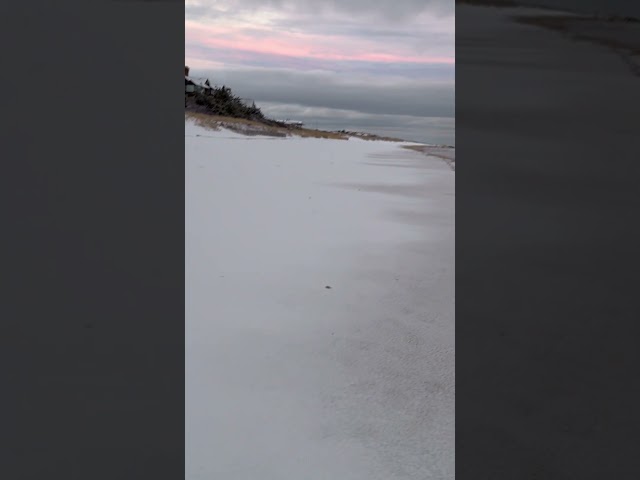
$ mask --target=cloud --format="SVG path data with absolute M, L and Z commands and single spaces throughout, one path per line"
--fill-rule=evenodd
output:
M 320 1 L 300 0 L 187 0 L 185 7 L 185 25 L 187 42 L 222 48 L 292 56 L 357 60 L 370 60 L 384 62 L 403 61 L 417 63 L 453 63 L 455 56 L 455 26 L 452 0 L 324 0 Z M 446 17 L 438 17 L 435 12 L 450 12 Z
M 290 115 L 329 121 L 333 125 L 343 124 L 340 119 L 357 121 L 361 125 L 384 120 L 411 129 L 430 128 L 432 132 L 440 128 L 427 118 L 448 118 L 443 136 L 452 135 L 455 99 L 455 35 L 454 0 L 185 0 L 185 58 L 195 75 L 207 76 L 216 84 L 229 86 L 240 96 L 253 99 L 275 115 L 290 107 Z
M 300 71 L 327 71 L 350 76 L 357 75 L 367 75 L 379 77 L 403 78 L 430 81 L 445 81 L 453 83 L 455 78 L 455 66 L 450 63 L 387 61 L 383 62 L 356 58 L 338 59 L 285 55 L 274 53 L 240 49 L 232 49 L 206 45 L 202 42 L 188 40 L 185 46 L 185 55 L 191 67 L 199 69 L 240 66 L 251 67 L 275 67 L 293 69 Z M 216 65 L 209 65 L 215 60 Z
M 197 75 L 208 76 L 214 84 L 231 86 L 241 96 L 253 99 L 257 102 L 286 103 L 315 107 L 357 111 L 370 114 L 384 114 L 426 117 L 454 117 L 455 92 L 453 83 L 446 81 L 433 81 L 415 80 L 399 77 L 380 77 L 364 75 L 346 77 L 338 73 L 323 71 L 303 71 L 284 69 L 262 68 L 224 68 L 212 71 L 202 70 Z
M 209 8 L 211 12 L 220 11 L 231 13 L 275 10 L 289 14 L 293 13 L 312 16 L 323 15 L 338 15 L 342 14 L 357 15 L 363 18 L 374 18 L 390 23 L 407 20 L 426 13 L 439 18 L 453 16 L 455 11 L 455 0 L 223 0 L 186 0 L 185 5 L 186 9 L 190 14 L 194 12 L 193 7 Z
M 347 42 L 339 38 L 308 35 L 282 33 L 274 34 L 265 30 L 249 29 L 235 29 L 220 27 L 213 29 L 202 29 L 196 26 L 191 26 L 186 34 L 185 45 L 196 45 L 219 51 L 223 50 L 225 55 L 230 52 L 278 57 L 307 59 L 342 61 L 362 61 L 377 62 L 381 64 L 392 63 L 423 64 L 454 64 L 454 59 L 436 50 L 413 51 L 401 46 L 394 46 L 394 42 L 390 40 L 383 45 L 377 45 L 370 41 L 357 39 Z

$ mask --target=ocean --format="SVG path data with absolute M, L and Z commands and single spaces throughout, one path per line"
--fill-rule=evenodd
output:
M 410 116 L 406 115 L 375 114 L 345 110 L 329 109 L 321 109 L 281 103 L 256 102 L 264 114 L 273 119 L 297 121 L 303 122 L 305 127 L 332 131 L 347 130 L 373 134 L 426 144 L 455 146 L 455 118 L 451 117 Z
M 325 130 L 344 130 L 361 132 L 402 139 L 402 140 L 435 145 L 440 145 L 455 146 L 455 118 L 445 119 L 435 118 L 431 119 L 427 118 L 422 123 L 422 125 L 397 125 L 392 124 L 384 125 L 379 125 L 361 124 L 357 122 L 328 122 L 321 119 L 315 121 L 311 119 L 305 123 L 307 127 Z

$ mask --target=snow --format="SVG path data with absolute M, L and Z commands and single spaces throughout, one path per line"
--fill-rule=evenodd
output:
M 454 173 L 443 160 L 400 148 L 401 144 L 360 140 L 248 137 L 232 132 L 207 130 L 185 121 L 186 224 L 186 479 L 327 480 L 454 479 Z

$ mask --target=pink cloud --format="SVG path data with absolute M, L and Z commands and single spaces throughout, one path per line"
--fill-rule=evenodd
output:
M 235 51 L 239 57 L 244 53 L 260 54 L 299 58 L 335 61 L 361 61 L 383 63 L 443 64 L 455 64 L 455 59 L 450 57 L 419 55 L 408 52 L 400 45 L 383 45 L 364 39 L 358 39 L 351 37 L 313 35 L 252 28 L 215 25 L 207 26 L 186 20 L 186 41 L 192 44 L 198 44 L 213 48 L 228 50 L 230 54 Z

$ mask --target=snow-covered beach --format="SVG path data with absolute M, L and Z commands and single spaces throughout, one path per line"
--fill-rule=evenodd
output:
M 454 477 L 454 257 L 455 173 L 445 161 L 400 147 L 407 144 L 374 141 L 245 136 L 225 130 L 213 131 L 185 121 L 186 224 L 186 479 L 304 479 L 379 480 L 419 478 L 449 479 Z

